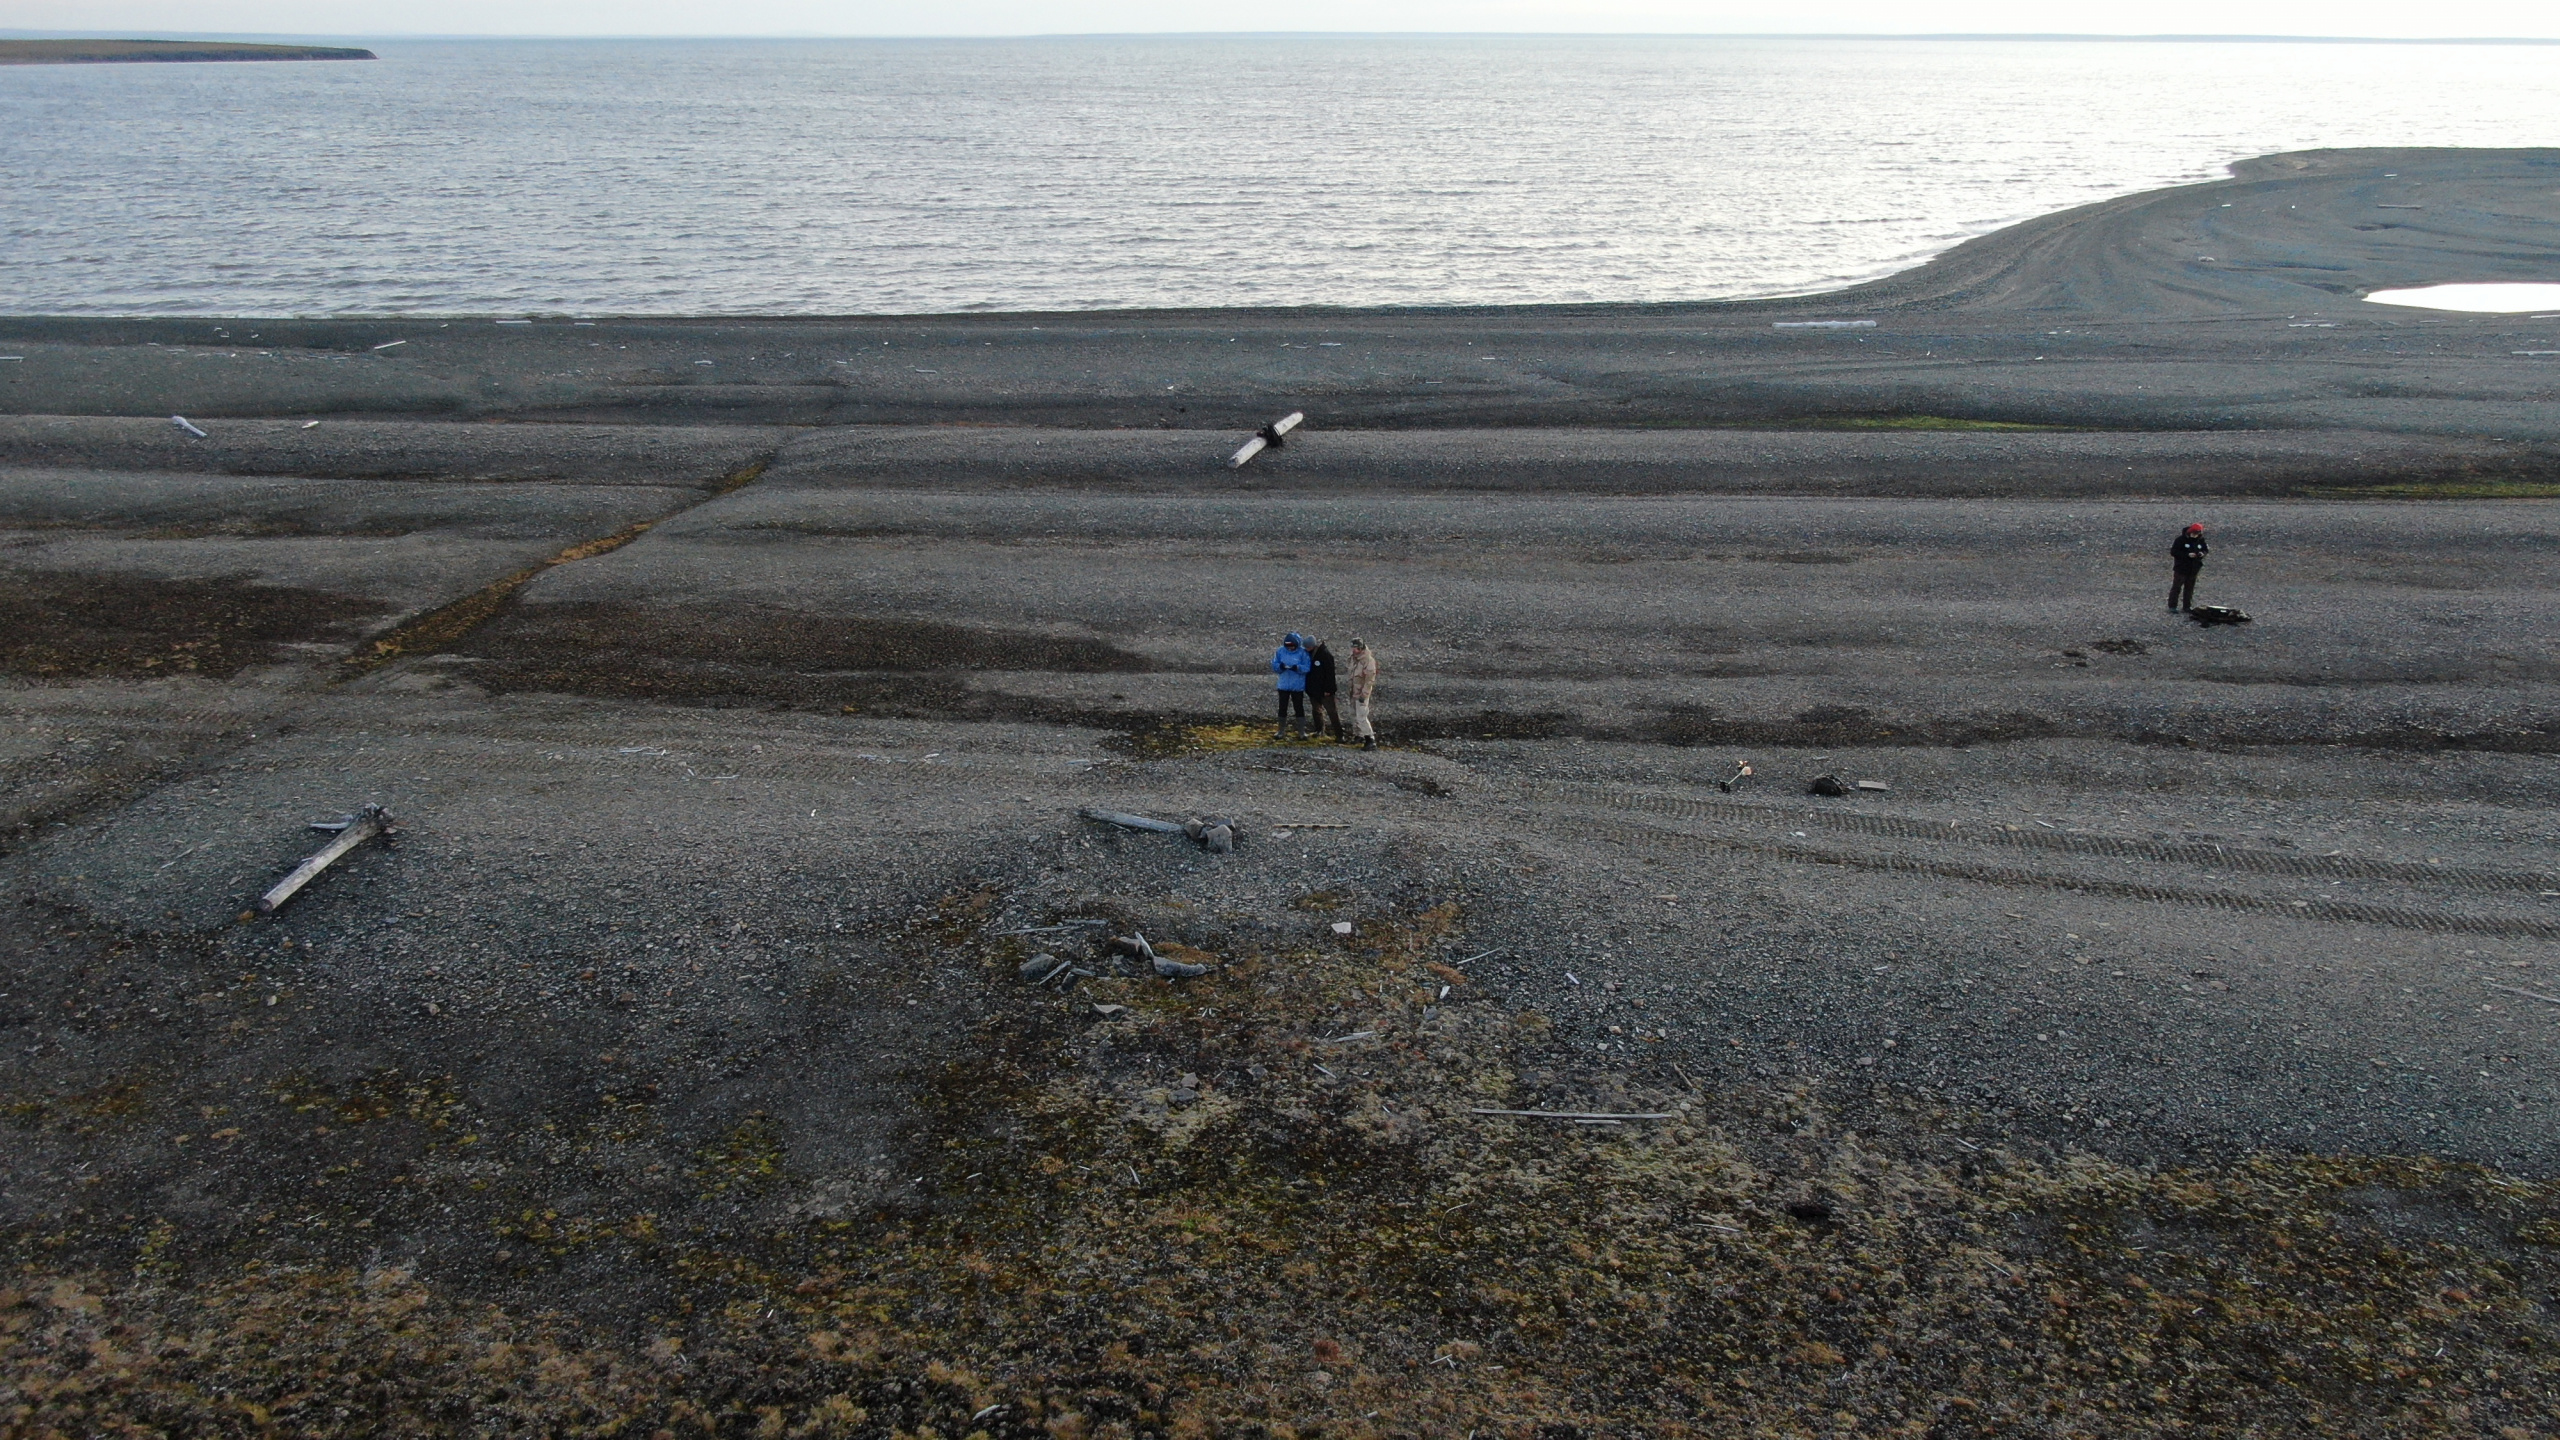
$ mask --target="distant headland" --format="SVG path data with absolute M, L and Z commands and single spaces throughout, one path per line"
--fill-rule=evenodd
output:
M 85 64 L 106 63 L 321 60 L 377 60 L 375 53 L 361 48 L 243 43 L 106 39 L 47 39 L 43 40 L 0 40 L 0 64 Z

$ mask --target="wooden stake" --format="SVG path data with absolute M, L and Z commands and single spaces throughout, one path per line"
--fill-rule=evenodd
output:
M 380 805 L 370 805 L 331 842 L 300 864 L 256 902 L 256 914 L 271 915 L 310 881 L 338 859 L 365 841 L 389 832 L 391 816 Z

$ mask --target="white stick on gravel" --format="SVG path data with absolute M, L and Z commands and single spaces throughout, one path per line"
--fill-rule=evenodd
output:
M 1292 413 L 1262 428 L 1255 437 L 1247 441 L 1230 459 L 1230 468 L 1240 468 L 1267 448 L 1280 445 L 1284 436 L 1304 420 L 1301 411 Z
M 1525 1110 L 1476 1108 L 1469 1112 L 1480 1115 L 1577 1121 L 1671 1120 L 1679 1118 L 1675 1112 L 1556 1112 Z
M 2560 998 L 2550 995 L 2496 983 L 2490 981 L 2488 988 L 2502 991 L 2553 1004 L 2560 1004 Z

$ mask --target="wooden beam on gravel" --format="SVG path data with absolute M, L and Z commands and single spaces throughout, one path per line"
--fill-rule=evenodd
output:
M 340 858 L 367 840 L 390 833 L 392 816 L 380 805 L 367 805 L 329 844 L 305 860 L 256 901 L 255 913 L 270 916 L 311 880 Z

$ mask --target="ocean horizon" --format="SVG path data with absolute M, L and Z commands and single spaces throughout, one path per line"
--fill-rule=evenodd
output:
M 1827 37 L 1202 35 L 864 39 L 352 40 L 381 54 L 374 63 L 15 67 L 0 71 L 0 177 L 14 201 L 0 227 L 0 311 L 86 315 L 826 314 L 1153 308 L 1657 303 L 1818 293 L 1899 271 L 2005 224 L 2129 192 L 2220 177 L 2234 160 L 2277 151 L 2373 145 L 2525 146 L 2547 141 L 2560 90 L 2539 44 L 2234 37 Z
M 812 33 L 694 33 L 568 34 L 472 32 L 262 32 L 104 29 L 58 30 L 0 27 L 0 39 L 161 39 L 196 42 L 288 43 L 363 46 L 386 41 L 690 42 L 867 42 L 1084 39 L 1186 40 L 1207 39 L 1645 39 L 1933 42 L 1960 41 L 2078 42 L 2145 44 L 2281 44 L 2451 46 L 2560 46 L 2560 37 L 2482 35 L 2415 37 L 2230 33 L 1637 31 L 1495 31 L 1306 30 L 1102 31 L 859 34 Z

